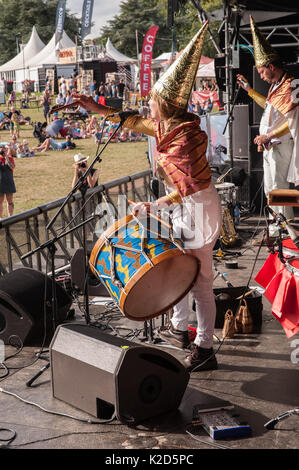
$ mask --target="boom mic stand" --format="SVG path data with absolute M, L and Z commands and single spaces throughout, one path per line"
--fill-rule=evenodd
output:
M 61 206 L 52 219 L 45 228 L 48 230 L 50 229 L 65 206 L 72 196 L 78 189 L 81 191 L 83 204 L 81 209 L 83 214 L 83 222 L 85 217 L 85 194 L 86 190 L 82 189 L 85 181 L 88 176 L 91 172 L 96 162 L 100 162 L 102 161 L 100 157 L 108 145 L 114 137 L 123 124 L 127 117 L 125 114 L 121 119 L 118 125 L 113 132 L 105 144 L 99 152 L 98 150 L 94 159 L 90 165 L 84 173 L 79 177 L 78 181 L 67 196 Z M 88 271 L 87 250 L 86 245 L 86 231 L 85 222 L 81 223 L 75 229 L 80 228 L 78 227 L 83 226 L 83 244 L 85 263 L 85 273 L 84 278 L 85 280 L 84 289 L 85 320 L 87 324 L 90 324 L 89 306 L 88 283 L 87 281 Z M 86 223 L 93 219 L 92 216 Z M 66 232 L 65 235 L 70 232 Z
M 234 97 L 230 112 L 227 118 L 227 120 L 223 130 L 223 135 L 225 134 L 228 123 L 232 120 L 233 120 L 233 113 L 235 105 L 240 89 L 241 89 L 240 85 L 238 85 L 236 90 L 235 91 Z

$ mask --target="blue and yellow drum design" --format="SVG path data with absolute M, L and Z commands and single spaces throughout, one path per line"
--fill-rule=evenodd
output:
M 105 231 L 95 244 L 89 260 L 89 264 L 92 271 L 103 283 L 111 296 L 118 304 L 121 311 L 128 318 L 134 320 L 147 320 L 155 317 L 167 311 L 189 292 L 197 276 L 199 269 L 199 261 L 193 256 L 185 253 L 182 240 L 172 238 L 167 238 L 164 227 L 158 224 L 149 217 L 141 221 L 131 214 L 117 221 Z

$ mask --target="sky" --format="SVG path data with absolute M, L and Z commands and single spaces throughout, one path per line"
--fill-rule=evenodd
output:
M 107 22 L 120 13 L 120 4 L 122 0 L 94 0 L 93 18 L 94 26 L 92 30 L 91 34 L 86 37 L 88 39 L 99 36 L 100 30 Z M 82 10 L 84 0 L 67 0 L 67 8 L 72 14 L 76 14 L 81 20 Z

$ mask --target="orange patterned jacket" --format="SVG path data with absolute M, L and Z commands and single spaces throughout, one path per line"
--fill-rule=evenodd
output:
M 125 121 L 124 126 L 130 128 L 148 135 L 154 135 L 156 138 L 158 154 L 157 161 L 167 176 L 167 180 L 171 182 L 177 191 L 180 197 L 185 197 L 195 193 L 208 187 L 211 181 L 211 171 L 206 156 L 206 152 L 208 140 L 206 133 L 200 129 L 200 118 L 190 112 L 189 120 L 178 125 L 169 132 L 163 134 L 161 123 L 138 116 L 131 116 Z

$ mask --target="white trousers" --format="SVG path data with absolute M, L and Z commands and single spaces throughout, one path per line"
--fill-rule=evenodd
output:
M 184 229 L 182 233 L 186 252 L 196 257 L 200 263 L 200 268 L 198 276 L 194 285 L 190 292 L 196 306 L 197 332 L 194 342 L 195 344 L 204 348 L 210 348 L 213 344 L 213 336 L 215 323 L 216 307 L 213 290 L 213 249 L 220 232 L 222 224 L 221 204 L 219 196 L 213 184 L 211 184 L 208 188 L 183 199 L 183 201 L 186 205 L 186 212 L 190 217 L 181 217 L 174 215 L 174 227 L 181 227 Z M 173 308 L 174 313 L 171 321 L 174 328 L 183 331 L 188 330 L 188 321 L 190 314 L 189 294 Z M 194 238 L 189 237 L 191 233 L 194 233 Z M 190 220 L 193 221 L 190 227 Z M 187 234 L 187 239 L 183 236 Z
M 280 145 L 275 145 L 269 150 L 264 150 L 263 155 L 264 181 L 264 190 L 266 197 L 271 190 L 278 189 L 289 189 L 289 184 L 287 180 L 288 171 L 293 151 L 293 141 L 292 139 L 284 141 Z M 294 217 L 293 207 L 289 206 L 270 206 L 274 212 L 283 214 L 288 220 Z M 269 231 L 270 236 L 278 236 L 279 233 L 278 228 L 275 224 L 270 224 Z
M 190 292 L 193 300 L 195 300 L 197 324 L 197 334 L 194 343 L 204 348 L 208 348 L 212 347 L 216 313 L 216 307 L 213 290 L 213 252 L 214 242 L 199 249 L 186 250 L 187 253 L 191 254 L 197 258 L 201 264 L 201 267 L 198 276 L 194 285 Z M 188 330 L 188 321 L 190 313 L 189 296 L 187 295 L 173 308 L 174 313 L 171 321 L 174 328 L 183 331 Z

